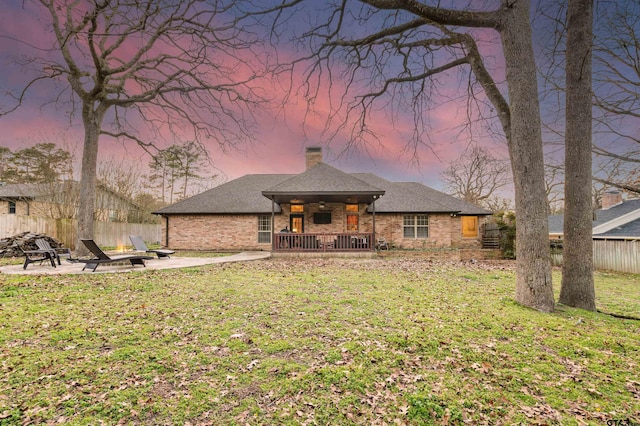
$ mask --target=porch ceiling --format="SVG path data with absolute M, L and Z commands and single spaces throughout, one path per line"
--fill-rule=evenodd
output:
M 289 193 L 277 193 L 264 191 L 263 195 L 279 204 L 302 204 L 323 202 L 326 203 L 362 203 L 369 204 L 378 199 L 385 192 L 370 192 L 350 193 L 323 191 L 325 192 Z

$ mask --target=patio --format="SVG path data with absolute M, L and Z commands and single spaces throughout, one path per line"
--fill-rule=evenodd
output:
M 209 257 L 175 257 L 148 260 L 145 267 L 134 267 L 128 262 L 122 262 L 122 264 L 113 264 L 103 265 L 94 272 L 88 270 L 82 271 L 84 263 L 78 263 L 62 262 L 62 266 L 52 267 L 51 264 L 44 262 L 41 264 L 30 264 L 27 269 L 23 269 L 22 263 L 0 267 L 0 274 L 46 275 L 81 274 L 91 274 L 124 272 L 169 269 L 192 267 L 221 263 L 249 261 L 263 259 L 270 257 L 271 252 L 244 252 L 227 256 Z

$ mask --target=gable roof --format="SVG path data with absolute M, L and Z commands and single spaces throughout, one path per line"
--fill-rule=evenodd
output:
M 364 181 L 351 174 L 346 173 L 327 164 L 321 162 L 302 173 L 295 175 L 277 184 L 262 191 L 262 195 L 278 202 L 289 202 L 292 197 L 298 198 L 302 201 L 317 201 L 320 197 L 325 201 L 333 201 L 332 198 L 352 196 L 356 199 L 352 202 L 370 202 L 385 194 L 385 190 Z
M 592 223 L 594 237 L 640 237 L 640 198 L 622 201 L 623 202 L 607 209 L 599 209 L 594 212 L 594 220 Z M 549 216 L 549 234 L 563 234 L 564 216 L 561 214 Z
M 154 214 L 264 214 L 271 213 L 272 205 L 271 198 L 276 202 L 275 212 L 279 213 L 281 209 L 277 203 L 290 203 L 293 197 L 303 202 L 331 202 L 333 198 L 343 200 L 350 196 L 350 202 L 369 203 L 378 197 L 375 204 L 375 213 L 449 213 L 465 215 L 490 215 L 490 211 L 480 208 L 416 182 L 392 182 L 371 173 L 346 173 L 324 163 L 320 163 L 300 174 L 273 174 L 247 175 L 158 210 Z M 374 210 L 369 206 L 369 213 Z

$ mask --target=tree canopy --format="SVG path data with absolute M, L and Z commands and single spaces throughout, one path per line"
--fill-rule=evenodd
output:
M 250 28 L 255 22 L 245 22 L 246 14 L 235 6 L 241 2 L 221 0 L 210 1 L 182 0 L 159 2 L 155 0 L 78 2 L 74 0 L 32 0 L 24 3 L 36 12 L 53 35 L 52 44 L 44 49 L 35 49 L 17 59 L 30 79 L 14 94 L 15 104 L 4 109 L 3 114 L 16 110 L 38 85 L 49 83 L 50 99 L 43 102 L 67 111 L 70 117 L 81 117 L 84 133 L 78 238 L 93 238 L 93 206 L 96 195 L 98 146 L 100 137 L 108 136 L 136 143 L 148 150 L 154 150 L 160 140 L 190 140 L 200 143 L 210 140 L 222 145 L 234 145 L 250 137 L 252 133 L 252 108 L 264 100 L 255 82 L 264 76 L 270 62 L 268 49 L 263 46 L 261 35 Z

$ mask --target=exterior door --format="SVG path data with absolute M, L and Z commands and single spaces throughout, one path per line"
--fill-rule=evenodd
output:
M 461 216 L 462 237 L 467 238 L 478 238 L 478 216 Z
M 291 215 L 290 216 L 290 228 L 291 232 L 298 233 L 304 233 L 304 215 L 293 214 Z

